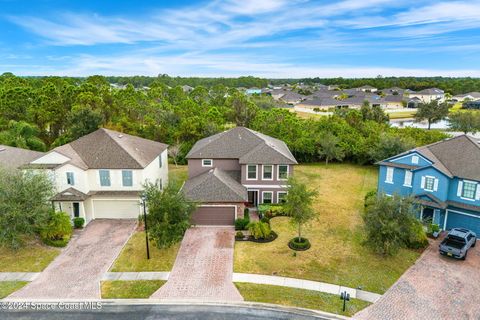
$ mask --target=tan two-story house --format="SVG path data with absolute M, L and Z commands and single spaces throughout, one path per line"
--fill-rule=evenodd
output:
M 235 219 L 242 217 L 245 206 L 256 206 L 263 203 L 281 203 L 287 192 L 287 178 L 292 175 L 297 161 L 283 141 L 271 137 L 244 127 L 236 127 L 229 130 L 198 141 L 187 155 L 188 162 L 189 178 L 182 190 L 189 199 L 199 202 L 200 206 L 193 215 L 193 223 L 200 225 L 232 225 Z

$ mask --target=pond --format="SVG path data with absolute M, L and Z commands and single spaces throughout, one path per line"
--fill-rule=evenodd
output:
M 428 127 L 428 123 L 429 122 L 425 121 L 418 122 L 413 119 L 391 119 L 390 122 L 391 126 L 400 128 L 411 127 L 425 129 L 429 128 Z M 431 128 L 432 129 L 449 129 L 449 123 L 448 119 L 447 119 L 434 123 L 432 123 Z

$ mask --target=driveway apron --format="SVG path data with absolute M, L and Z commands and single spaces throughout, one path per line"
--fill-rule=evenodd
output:
M 8 297 L 10 299 L 101 299 L 100 282 L 102 276 L 108 269 L 134 230 L 137 221 L 131 220 L 94 220 L 82 231 L 76 233 L 68 245 L 60 254 L 34 281 Z
M 469 250 L 467 259 L 463 262 L 439 255 L 438 248 L 439 240 L 432 242 L 416 263 L 374 304 L 356 314 L 354 318 L 371 320 L 382 319 L 414 319 L 418 320 L 443 319 L 480 319 L 480 241 L 477 241 L 476 247 Z
M 183 239 L 172 271 L 166 284 L 151 296 L 152 299 L 179 300 L 218 301 L 240 301 L 244 300 L 232 282 L 233 267 L 234 231 L 234 227 L 197 227 L 188 229 Z

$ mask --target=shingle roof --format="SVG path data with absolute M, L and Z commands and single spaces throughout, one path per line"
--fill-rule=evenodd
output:
M 22 166 L 45 154 L 42 152 L 35 151 L 19 148 L 2 145 L 0 145 L 0 166 L 9 169 L 13 169 L 18 168 Z
M 71 159 L 69 162 L 83 169 L 141 169 L 145 167 L 167 148 L 166 144 L 102 128 L 97 130 L 70 143 L 56 148 L 52 150 L 66 156 Z
M 206 172 L 188 180 L 183 186 L 182 191 L 188 199 L 201 202 L 244 202 L 248 201 L 248 194 L 246 188 L 231 176 L 239 176 L 238 172 L 230 173 L 217 168 L 214 168 Z
M 88 198 L 88 195 L 72 187 L 69 188 L 57 194 L 50 199 L 52 201 L 83 201 Z
M 253 163 L 262 164 L 298 164 L 285 143 L 282 141 L 247 128 L 243 127 L 236 127 L 224 132 L 199 140 L 192 148 L 186 157 L 190 159 L 212 158 L 213 159 L 238 159 L 241 164 Z
M 444 92 L 443 90 L 436 88 L 430 88 L 426 89 L 416 92 L 417 94 L 430 95 L 434 95 L 443 94 Z

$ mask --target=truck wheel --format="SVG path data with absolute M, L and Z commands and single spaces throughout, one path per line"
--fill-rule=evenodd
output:
M 477 240 L 476 237 L 471 247 L 475 247 L 476 245 Z
M 461 259 L 462 260 L 466 260 L 467 255 L 468 251 L 466 251 L 465 254 Z

